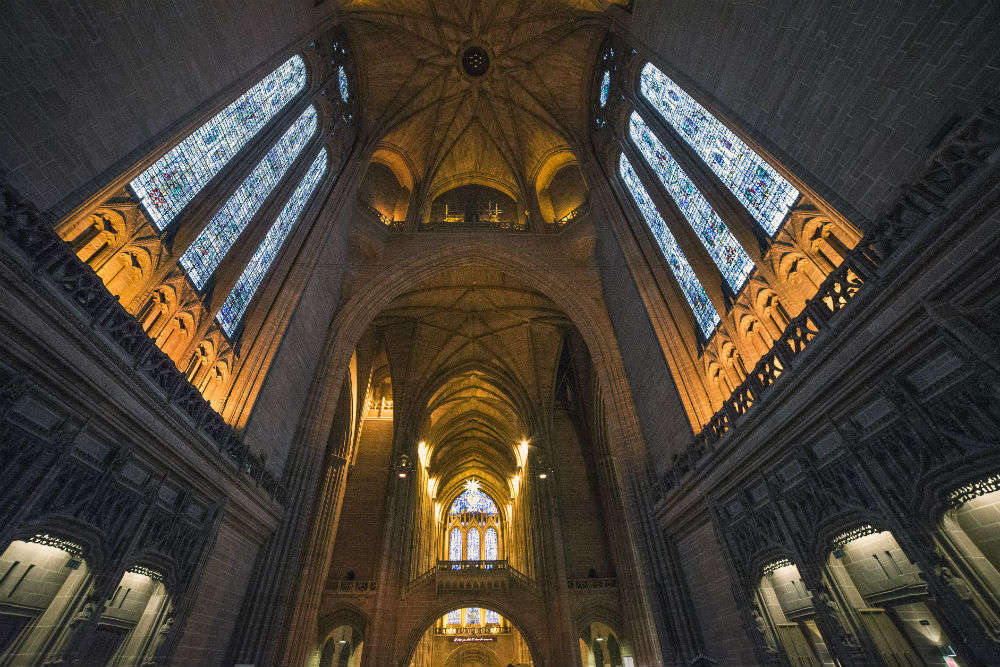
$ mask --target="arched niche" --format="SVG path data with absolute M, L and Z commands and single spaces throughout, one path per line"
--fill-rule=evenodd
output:
M 588 195 L 588 189 L 574 154 L 568 150 L 560 150 L 552 155 L 545 161 L 535 177 L 535 190 L 542 219 L 546 222 L 557 222 L 564 219 L 585 203 Z
M 406 219 L 410 198 L 413 188 L 413 180 L 412 173 L 405 159 L 398 152 L 381 146 L 373 154 L 359 190 L 360 198 L 380 212 L 386 220 L 402 221 Z

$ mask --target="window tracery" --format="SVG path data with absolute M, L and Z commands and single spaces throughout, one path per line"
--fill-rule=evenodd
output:
M 753 262 L 720 217 L 683 170 L 645 123 L 637 112 L 632 112 L 629 124 L 630 137 L 694 231 L 718 267 L 734 293 L 738 293 L 754 268 Z
M 739 200 L 761 226 L 771 237 L 778 231 L 799 196 L 798 190 L 721 122 L 651 63 L 647 63 L 640 74 L 640 92 L 660 114 L 694 150 Z
M 619 162 L 619 174 L 633 198 L 648 227 L 653 234 L 695 317 L 704 338 L 708 339 L 720 321 L 719 315 L 669 229 L 657 210 L 655 205 L 627 157 L 622 153 Z
M 202 289 L 218 265 L 257 212 L 265 200 L 293 163 L 310 138 L 315 134 L 317 127 L 317 113 L 315 107 L 310 106 L 289 128 L 212 219 L 182 256 L 179 262 L 197 289 Z
M 306 82 L 306 65 L 302 58 L 295 55 L 169 151 L 129 183 L 132 191 L 140 201 L 148 217 L 158 230 L 163 231 L 191 199 L 283 108 L 304 89 Z
M 240 322 L 250 302 L 299 217 L 315 191 L 327 168 L 327 150 L 322 148 L 306 174 L 281 211 L 259 247 L 247 265 L 216 316 L 217 320 L 227 336 L 232 336 Z

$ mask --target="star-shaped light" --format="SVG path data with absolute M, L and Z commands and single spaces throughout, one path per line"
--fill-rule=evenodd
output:
M 480 487 L 480 483 L 475 478 L 471 478 L 466 481 L 465 486 L 466 489 L 471 496 L 476 496 L 479 492 Z

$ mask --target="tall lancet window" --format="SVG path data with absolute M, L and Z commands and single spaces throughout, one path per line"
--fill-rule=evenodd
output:
M 728 128 L 651 63 L 647 63 L 640 75 L 640 89 L 642 94 L 668 123 L 677 131 L 740 201 L 768 234 L 773 236 L 780 227 L 800 193 Z
M 498 559 L 498 544 L 497 531 L 491 527 L 486 530 L 484 537 L 484 560 L 493 561 Z
M 457 527 L 451 530 L 449 540 L 449 560 L 455 561 L 462 560 L 463 546 L 463 534 L 461 529 Z
M 310 199 L 327 168 L 327 153 L 324 147 L 319 153 L 300 183 L 280 213 L 263 241 L 239 278 L 216 317 L 227 336 L 231 336 L 236 329 L 256 291 L 299 217 Z
M 261 81 L 169 151 L 130 183 L 130 187 L 141 203 L 147 215 L 157 229 L 163 231 L 191 199 L 291 100 L 304 89 L 306 82 L 306 66 L 302 58 L 296 55 L 280 66 Z
M 656 207 L 631 164 L 625 156 L 621 154 L 619 168 L 620 174 L 644 219 L 661 249 L 666 260 L 694 314 L 700 329 L 705 339 L 709 338 L 721 319 L 705 292 L 703 287 L 656 208 Z
M 212 219 L 181 257 L 180 262 L 197 289 L 202 289 L 218 265 L 257 212 L 265 200 L 287 171 L 317 129 L 317 112 L 311 105 L 291 126 Z
M 476 561 L 481 560 L 480 551 L 480 534 L 477 528 L 470 528 L 467 534 L 466 541 L 466 560 Z
M 637 113 L 633 111 L 629 124 L 630 137 L 681 211 L 735 293 L 740 290 L 754 267 L 753 262 L 716 212 L 670 154 Z

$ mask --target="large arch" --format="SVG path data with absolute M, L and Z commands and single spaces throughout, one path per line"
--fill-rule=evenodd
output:
M 521 634 L 527 645 L 533 661 L 533 667 L 551 667 L 547 657 L 553 647 L 547 645 L 539 632 L 532 632 L 529 628 L 532 622 L 544 619 L 545 611 L 544 606 L 539 599 L 537 605 L 508 603 L 489 595 L 472 595 L 451 598 L 426 607 L 426 612 L 415 618 L 397 633 L 397 652 L 394 664 L 400 667 L 408 667 L 418 643 L 426 630 L 440 617 L 455 609 L 471 607 L 478 607 L 493 610 L 509 621 Z M 532 612 L 539 618 L 532 618 Z
M 347 364 L 359 340 L 378 314 L 411 285 L 447 270 L 462 267 L 483 267 L 504 272 L 533 286 L 562 310 L 582 335 L 594 364 L 606 414 L 607 439 L 623 466 L 630 461 L 642 466 L 646 456 L 643 437 L 612 325 L 603 304 L 599 278 L 593 268 L 570 263 L 567 250 L 558 240 L 531 238 L 529 244 L 506 245 L 480 237 L 449 235 L 450 244 L 441 244 L 435 235 L 415 234 L 402 238 L 373 259 L 370 271 L 361 271 L 350 295 L 330 324 L 300 423 L 296 446 L 302 456 L 322 456 Z M 308 583 L 320 578 L 326 564 L 319 562 L 321 539 L 314 537 L 303 565 L 292 626 L 304 623 L 310 628 L 315 621 L 308 610 L 317 608 L 320 590 Z M 639 540 L 620 545 L 617 559 L 622 565 L 620 587 L 625 595 L 648 609 L 651 596 L 639 571 L 641 558 L 634 545 Z M 635 606 L 626 613 L 629 626 L 625 631 L 634 638 L 637 655 L 653 661 L 660 659 L 650 615 Z M 297 645 L 311 638 L 313 633 L 294 630 L 285 648 L 292 653 L 302 650 Z M 628 495 L 620 484 L 614 500 L 623 511 Z M 627 512 L 621 511 L 625 531 L 634 530 Z M 328 531 L 328 526 L 312 526 L 313 536 Z

